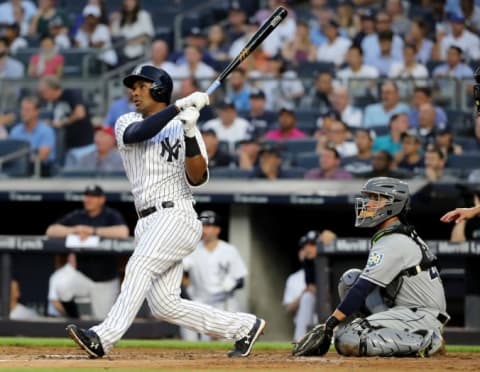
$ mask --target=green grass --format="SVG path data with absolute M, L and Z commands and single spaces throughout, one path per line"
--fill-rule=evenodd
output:
M 179 340 L 122 340 L 115 346 L 121 348 L 150 348 L 173 349 L 200 349 L 217 350 L 230 349 L 232 346 L 232 342 L 222 342 L 218 341 L 208 342 L 191 342 Z M 34 346 L 57 347 L 69 347 L 74 346 L 74 342 L 66 338 L 37 338 L 15 337 L 0 337 L 0 347 L 11 346 Z M 264 342 L 260 341 L 255 344 L 255 350 L 291 350 L 292 346 L 291 342 Z M 447 345 L 447 351 L 452 352 L 459 352 L 480 353 L 480 345 Z

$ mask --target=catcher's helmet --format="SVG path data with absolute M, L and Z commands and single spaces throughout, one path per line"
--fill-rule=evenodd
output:
M 361 192 L 362 197 L 356 198 L 356 203 L 355 207 L 356 213 L 355 227 L 374 227 L 391 217 L 398 215 L 403 212 L 408 210 L 410 199 L 408 185 L 407 183 L 396 178 L 382 177 L 377 177 L 368 180 L 363 186 Z M 372 196 L 377 196 L 377 206 L 371 207 L 367 206 Z M 383 205 L 382 197 L 386 198 L 386 201 Z
M 157 68 L 151 65 L 147 65 L 143 64 L 136 67 L 132 72 L 132 73 L 124 78 L 123 83 L 126 87 L 132 89 L 135 82 L 139 80 L 145 80 L 153 83 L 150 88 L 150 94 L 155 101 L 161 102 L 170 103 L 173 86 L 172 80 L 169 74 L 162 69 Z

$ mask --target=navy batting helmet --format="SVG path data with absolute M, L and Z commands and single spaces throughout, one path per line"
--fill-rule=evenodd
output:
M 150 88 L 150 94 L 155 101 L 161 102 L 170 103 L 173 87 L 173 83 L 171 78 L 167 72 L 151 65 L 139 65 L 133 70 L 131 74 L 124 78 L 123 83 L 126 87 L 132 89 L 135 82 L 139 80 L 145 80 L 153 83 Z

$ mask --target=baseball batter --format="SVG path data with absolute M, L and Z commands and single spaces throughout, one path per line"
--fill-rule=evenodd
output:
M 436 258 L 406 219 L 409 206 L 409 192 L 407 183 L 394 178 L 378 177 L 366 181 L 361 192 L 362 196 L 356 200 L 356 227 L 374 227 L 377 231 L 371 240 L 371 248 L 366 265 L 337 308 L 324 324 L 318 325 L 295 345 L 294 355 L 322 355 L 328 351 L 334 328 L 352 314 L 366 307 L 368 297 L 379 290 L 391 307 L 385 308 L 366 317 L 361 317 L 339 327 L 335 335 L 335 345 L 337 352 L 343 355 L 364 356 L 430 356 L 441 351 L 443 344 L 442 334 L 444 325 L 448 322 L 444 289 L 436 265 Z
M 71 338 L 93 358 L 101 357 L 110 351 L 131 325 L 145 298 L 154 316 L 158 318 L 217 338 L 237 340 L 229 357 L 248 356 L 255 342 L 264 329 L 266 322 L 250 314 L 226 312 L 209 306 L 180 298 L 180 286 L 183 273 L 182 259 L 193 251 L 201 236 L 202 226 L 193 207 L 193 199 L 190 186 L 200 186 L 208 180 L 207 157 L 204 144 L 196 124 L 200 109 L 209 103 L 208 94 L 196 92 L 170 105 L 173 84 L 169 75 L 164 71 L 149 65 L 140 65 L 122 81 L 131 91 L 137 112 L 127 113 L 118 119 L 115 126 L 117 142 L 132 189 L 135 204 L 139 217 L 135 232 L 136 247 L 127 265 L 120 295 L 103 323 L 86 330 L 71 324 L 66 328 Z

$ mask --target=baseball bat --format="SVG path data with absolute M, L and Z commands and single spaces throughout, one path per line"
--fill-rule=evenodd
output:
M 244 47 L 240 52 L 224 69 L 218 76 L 214 82 L 210 85 L 206 91 L 209 96 L 218 88 L 226 77 L 242 62 L 261 44 L 287 15 L 288 11 L 284 7 L 280 6 L 271 14 L 269 18 L 265 21 L 248 41 Z

